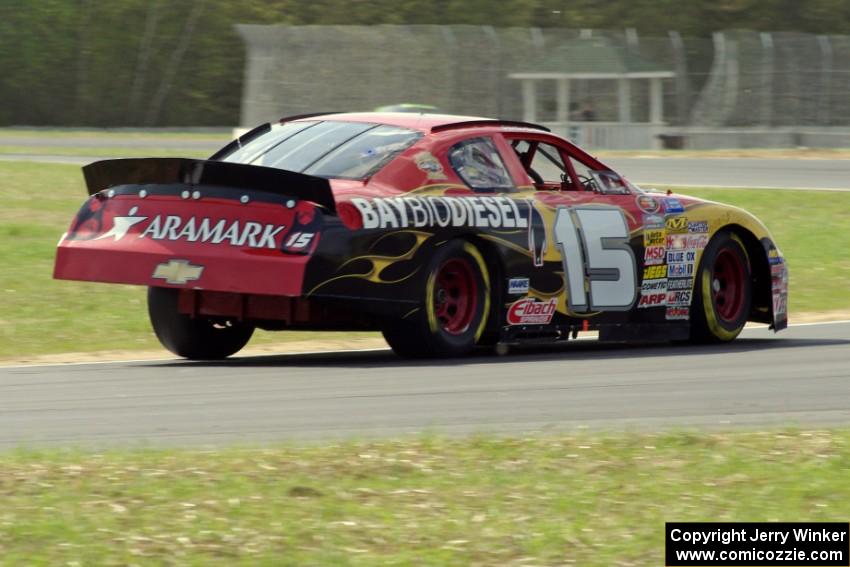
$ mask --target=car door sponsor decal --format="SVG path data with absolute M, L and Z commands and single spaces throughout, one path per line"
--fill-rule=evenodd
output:
M 409 196 L 405 197 L 377 198 L 369 199 L 355 197 L 350 200 L 362 217 L 364 229 L 443 227 L 506 228 L 528 228 L 528 202 L 515 200 L 505 196 L 483 196 L 453 197 L 431 196 L 423 197 Z

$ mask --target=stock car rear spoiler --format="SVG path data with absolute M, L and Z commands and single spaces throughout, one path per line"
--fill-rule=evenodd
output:
M 330 185 L 327 179 L 295 172 L 259 166 L 226 162 L 183 158 L 139 158 L 135 159 L 117 159 L 98 161 L 83 167 L 88 193 L 92 195 L 108 188 L 120 185 L 157 184 L 212 185 L 237 189 L 261 191 L 295 197 L 302 200 L 311 201 L 325 208 L 330 212 L 335 212 L 335 202 Z

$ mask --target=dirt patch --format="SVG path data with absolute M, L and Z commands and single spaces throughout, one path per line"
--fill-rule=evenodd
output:
M 158 360 L 175 358 L 172 354 L 164 349 L 145 351 L 120 351 L 116 350 L 78 353 L 62 353 L 42 355 L 24 356 L 0 360 L 0 366 L 31 364 L 35 365 L 52 364 L 89 363 L 138 360 Z M 389 348 L 382 338 L 356 338 L 352 339 L 294 341 L 248 346 L 240 352 L 238 356 L 256 356 L 297 353 Z M 792 314 L 789 320 L 790 324 L 812 323 L 850 320 L 850 309 L 825 312 L 805 312 Z
M 836 321 L 850 321 L 850 310 L 836 310 L 838 311 L 815 312 L 810 312 L 792 313 L 789 317 L 789 324 L 814 323 Z

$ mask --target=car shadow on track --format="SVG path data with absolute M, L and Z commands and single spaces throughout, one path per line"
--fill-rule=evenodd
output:
M 172 361 L 152 364 L 163 367 L 330 367 L 371 368 L 399 368 L 424 366 L 437 367 L 455 367 L 468 365 L 495 364 L 541 361 L 578 361 L 616 359 L 635 359 L 680 356 L 730 354 L 792 348 L 850 345 L 850 339 L 809 338 L 739 338 L 733 342 L 715 345 L 704 345 L 657 343 L 602 343 L 592 340 L 580 340 L 561 343 L 511 348 L 506 355 L 495 355 L 492 349 L 479 349 L 467 357 L 447 359 L 424 359 L 412 360 L 398 357 L 390 349 L 300 354 L 265 355 L 236 357 L 220 361 Z

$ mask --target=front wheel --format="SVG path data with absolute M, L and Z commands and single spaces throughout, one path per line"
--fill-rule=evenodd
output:
M 215 320 L 191 316 L 178 312 L 179 289 L 151 287 L 148 290 L 148 307 L 149 315 L 155 334 L 165 348 L 178 356 L 198 360 L 216 360 L 225 358 L 241 350 L 252 336 L 254 329 L 252 325 L 229 320 Z
M 490 288 L 488 271 L 482 256 L 475 246 L 462 240 L 452 240 L 439 247 L 429 263 L 422 306 L 401 319 L 389 322 L 383 330 L 384 337 L 397 354 L 407 357 L 451 357 L 465 355 L 471 351 L 484 330 L 490 308 Z
M 692 317 L 691 339 L 696 342 L 724 342 L 734 340 L 742 330 L 748 318 L 752 299 L 752 279 L 750 262 L 743 244 L 737 235 L 729 232 L 721 232 L 714 237 L 705 249 L 695 283 L 695 293 Z

